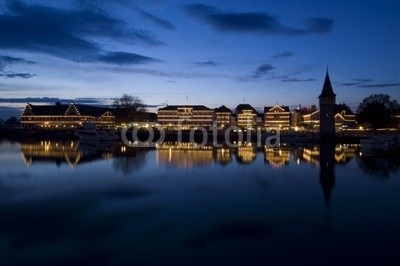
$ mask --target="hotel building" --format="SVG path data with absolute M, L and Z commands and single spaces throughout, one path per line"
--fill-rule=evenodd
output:
M 110 128 L 114 125 L 115 117 L 109 108 L 84 105 L 80 105 L 72 103 L 68 105 L 57 103 L 54 105 L 43 105 L 41 106 L 29 104 L 28 103 L 21 115 L 21 123 L 24 129 L 63 129 L 74 128 L 80 125 L 84 122 L 91 122 L 96 124 L 97 127 Z
M 254 130 L 256 129 L 257 121 L 257 112 L 251 105 L 247 104 L 239 104 L 236 108 L 235 112 L 237 121 L 237 126 L 243 129 L 250 130 Z
M 214 110 L 216 123 L 218 129 L 223 129 L 228 127 L 231 125 L 231 121 L 232 111 L 228 108 L 226 106 L 222 105 L 221 107 L 217 108 Z
M 264 110 L 264 129 L 267 130 L 289 130 L 291 125 L 291 114 L 288 106 L 281 106 L 275 105 L 277 106 L 269 107 L 265 107 Z
M 157 120 L 160 125 L 164 128 L 169 129 L 195 129 L 198 127 L 203 127 L 207 129 L 211 129 L 213 125 L 214 110 L 207 107 L 203 105 L 172 105 L 162 108 L 158 109 L 158 116 Z

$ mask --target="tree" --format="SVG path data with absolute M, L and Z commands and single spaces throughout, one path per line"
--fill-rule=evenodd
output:
M 18 119 L 15 117 L 13 116 L 9 118 L 3 123 L 6 125 L 14 125 L 19 123 Z
M 135 110 L 133 111 L 145 111 L 145 110 L 143 102 L 140 98 L 136 96 L 132 96 L 125 93 L 119 98 L 114 100 L 114 104 L 113 102 L 114 107 L 119 108 L 131 108 Z
M 357 120 L 362 123 L 367 123 L 371 125 L 374 129 L 387 127 L 391 125 L 393 121 L 393 116 L 400 111 L 400 106 L 396 100 L 391 101 L 389 95 L 383 94 L 373 94 L 363 100 L 358 107 L 357 112 Z

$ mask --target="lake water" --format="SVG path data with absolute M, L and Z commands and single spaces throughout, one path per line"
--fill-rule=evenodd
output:
M 2 141 L 0 145 L 0 265 L 75 265 L 79 264 L 94 265 L 324 265 L 352 264 L 399 265 L 400 221 L 400 160 L 362 157 L 356 145 L 331 145 L 300 147 L 283 146 L 273 149 L 257 149 L 249 144 L 234 148 L 199 147 L 188 144 L 165 143 L 151 149 L 127 147 L 121 144 L 95 146 L 75 141 L 34 141 L 21 143 Z

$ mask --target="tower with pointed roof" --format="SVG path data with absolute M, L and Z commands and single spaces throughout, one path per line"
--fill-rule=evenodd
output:
M 321 94 L 319 95 L 320 121 L 320 133 L 321 137 L 326 138 L 335 137 L 335 115 L 336 95 L 333 91 L 329 75 L 328 70 L 327 70 Z

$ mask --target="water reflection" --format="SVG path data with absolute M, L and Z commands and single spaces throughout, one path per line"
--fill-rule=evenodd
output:
M 264 151 L 265 158 L 265 162 L 276 168 L 280 168 L 281 167 L 289 164 L 290 160 L 290 151 L 289 149 L 281 148 L 272 148 L 266 147 Z
M 197 144 L 189 143 L 166 142 L 159 145 L 155 148 L 128 147 L 122 143 L 110 142 L 102 143 L 72 140 L 64 141 L 26 141 L 21 143 L 21 152 L 24 162 L 28 167 L 36 163 L 53 162 L 59 167 L 64 163 L 74 168 L 81 164 L 98 160 L 111 160 L 115 170 L 127 175 L 142 168 L 145 164 L 148 152 L 155 149 L 157 164 L 178 168 L 204 167 L 213 164 L 227 165 L 233 163 L 233 156 L 239 164 L 251 164 L 255 162 L 259 154 L 263 153 L 265 163 L 275 168 L 287 167 L 292 163 L 299 165 L 306 163 L 320 168 L 324 176 L 331 176 L 325 179 L 332 181 L 324 181 L 326 188 L 328 183 L 335 184 L 331 168 L 335 165 L 347 165 L 357 156 L 357 164 L 365 173 L 385 177 L 398 172 L 400 168 L 400 160 L 396 158 L 385 158 L 358 156 L 359 145 L 341 144 L 335 145 L 331 144 L 302 146 L 298 147 L 284 146 L 273 148 L 268 147 L 258 148 L 252 143 L 239 144 L 235 147 L 214 147 L 210 144 L 203 146 Z M 330 199 L 325 189 L 326 200 Z

